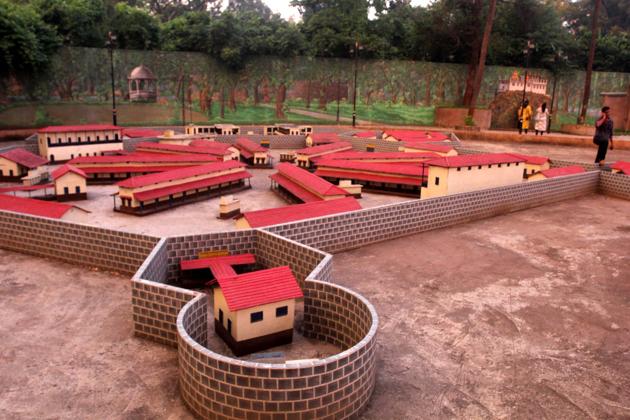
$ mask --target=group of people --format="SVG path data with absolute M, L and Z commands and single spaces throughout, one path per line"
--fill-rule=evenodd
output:
M 545 101 L 536 111 L 534 118 L 534 123 L 535 135 L 541 134 L 541 136 L 548 130 L 549 124 L 549 120 L 550 114 Z M 518 126 L 519 134 L 523 134 L 523 130 L 527 135 L 530 123 L 533 113 L 532 108 L 527 99 L 525 99 L 522 103 L 518 110 L 517 117 L 518 115 Z

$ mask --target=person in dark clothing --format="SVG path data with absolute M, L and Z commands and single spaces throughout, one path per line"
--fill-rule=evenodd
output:
M 614 128 L 612 119 L 610 117 L 610 107 L 606 106 L 602 108 L 600 117 L 596 122 L 596 130 L 593 142 L 598 145 L 598 149 L 595 161 L 600 167 L 604 167 L 606 155 L 610 142 L 610 150 L 614 150 L 613 141 L 613 130 Z

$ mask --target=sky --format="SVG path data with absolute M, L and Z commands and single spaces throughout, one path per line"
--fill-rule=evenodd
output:
M 263 0 L 270 8 L 274 13 L 280 13 L 283 18 L 287 19 L 293 18 L 294 22 L 300 19 L 299 11 L 295 8 L 290 6 L 291 0 Z M 410 2 L 414 5 L 421 5 L 425 6 L 432 0 L 413 0 Z

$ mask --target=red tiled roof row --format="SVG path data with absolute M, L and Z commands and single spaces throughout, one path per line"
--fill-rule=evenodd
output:
M 232 145 L 216 141 L 201 139 L 196 139 L 191 141 L 188 145 L 189 146 L 195 147 L 212 149 L 218 151 L 229 152 L 230 147 L 234 147 Z
M 317 195 L 321 197 L 337 195 L 347 195 L 347 192 L 308 171 L 295 166 L 289 163 L 279 163 L 276 168 L 280 174 L 305 188 L 309 189 Z
M 341 140 L 338 134 L 333 132 L 324 132 L 322 133 L 316 133 L 310 134 L 312 141 L 312 145 L 317 145 L 328 144 L 341 141 Z
M 315 173 L 319 176 L 351 180 L 366 181 L 386 183 L 408 185 L 421 186 L 425 177 L 420 177 L 414 178 L 410 177 L 390 176 L 364 172 L 354 172 L 343 169 L 322 169 L 318 168 Z
M 66 174 L 70 172 L 74 173 L 84 178 L 88 178 L 85 172 L 80 169 L 75 167 L 75 166 L 68 164 L 67 164 L 58 168 L 54 171 L 51 174 L 51 175 L 54 181 Z
M 426 142 L 413 142 L 405 141 L 404 146 L 411 149 L 424 150 L 422 151 L 438 152 L 447 153 L 453 150 L 453 147 L 449 146 L 450 145 L 428 143 Z
M 572 165 L 574 166 L 570 166 L 558 168 L 554 168 L 542 171 L 540 172 L 547 178 L 553 178 L 557 177 L 587 172 L 583 167 L 576 165 Z
M 313 201 L 308 203 L 261 210 L 248 212 L 243 213 L 243 217 L 247 220 L 248 224 L 253 228 L 291 222 L 301 220 L 352 211 L 360 210 L 361 206 L 358 201 L 353 197 L 340 198 L 342 199 Z
M 122 133 L 123 128 L 118 126 L 103 124 L 90 124 L 88 125 L 59 126 L 49 126 L 38 130 L 39 133 L 51 133 L 74 132 L 99 131 L 121 131 Z
M 352 149 L 352 145 L 347 142 L 333 142 L 335 143 L 324 144 L 307 148 L 302 149 L 295 151 L 296 154 L 301 155 L 309 156 L 316 155 L 322 153 L 331 153 L 337 151 L 343 151 Z
M 29 169 L 33 169 L 40 166 L 47 164 L 48 160 L 45 159 L 22 148 L 15 148 L 0 153 L 0 157 L 2 157 L 12 162 L 16 163 Z
M 183 163 L 198 164 L 214 162 L 218 160 L 216 156 L 212 156 L 196 154 L 181 154 L 177 155 L 173 154 L 141 153 L 131 153 L 133 154 L 106 156 L 87 156 L 74 158 L 68 163 L 75 165 L 98 164 L 118 164 L 125 163 L 129 164 L 134 163 Z
M 113 166 L 99 167 L 84 167 L 80 169 L 87 174 L 99 174 L 122 173 L 140 174 L 145 173 L 156 173 L 192 167 L 196 165 L 182 165 L 174 166 L 162 165 L 140 166 Z
M 523 159 L 526 163 L 536 165 L 542 165 L 548 162 L 550 158 L 542 156 L 526 155 L 514 153 L 510 153 L 510 155 Z
M 233 255 L 212 257 L 181 261 L 180 264 L 180 268 L 184 271 L 205 268 L 209 268 L 211 263 L 215 263 L 231 265 L 239 265 L 252 264 L 256 263 L 254 254 L 248 253 Z
M 323 200 L 320 197 L 304 188 L 292 180 L 279 173 L 268 176 L 271 179 L 302 201 L 306 203 L 321 201 Z
M 192 166 L 148 175 L 136 176 L 120 182 L 116 185 L 126 188 L 142 187 L 143 186 L 187 178 L 202 175 L 238 168 L 243 168 L 247 166 L 242 163 L 231 160 L 230 161 L 220 162 L 196 166 Z
M 61 218 L 64 214 L 70 210 L 73 206 L 60 203 L 12 196 L 0 194 L 0 210 L 10 211 L 20 213 L 57 219 Z
M 440 157 L 440 156 L 434 153 L 397 152 L 372 152 L 350 151 L 344 151 L 331 154 L 319 158 L 319 161 L 327 159 L 336 160 L 399 160 L 418 161 L 418 162 Z M 317 161 L 318 157 L 312 160 Z
M 50 188 L 54 188 L 54 184 L 50 183 L 52 184 L 41 184 L 25 186 L 26 185 L 21 185 L 8 187 L 4 187 L 0 188 L 0 193 L 14 192 L 19 191 L 33 191 Z
M 225 297 L 228 307 L 231 312 L 290 299 L 302 298 L 303 294 L 296 280 L 288 266 L 282 266 L 248 273 L 232 277 L 221 277 L 217 278 L 220 287 Z
M 164 133 L 158 130 L 144 128 L 123 128 L 123 135 L 132 138 L 149 138 L 161 136 Z
M 353 170 L 363 172 L 376 173 L 384 175 L 413 176 L 422 177 L 426 175 L 426 169 L 420 164 L 397 164 L 374 162 L 359 162 L 343 160 L 322 160 L 318 162 L 318 169 L 329 169 L 338 170 L 336 169 Z
M 225 148 L 216 148 L 208 146 L 201 147 L 186 145 L 182 145 L 163 143 L 143 142 L 136 145 L 136 149 L 145 152 L 175 153 L 194 154 L 208 154 L 222 157 L 231 153 Z
M 508 153 L 485 153 L 483 154 L 476 154 L 452 156 L 448 157 L 443 157 L 427 161 L 427 165 L 450 168 L 485 165 L 522 162 L 526 160 Z
M 241 137 L 237 139 L 235 146 L 240 150 L 244 150 L 252 154 L 256 152 L 267 152 L 267 149 L 249 139 L 245 137 Z

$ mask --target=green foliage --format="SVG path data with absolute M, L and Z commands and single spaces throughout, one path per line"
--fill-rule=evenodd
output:
M 103 0 L 34 0 L 33 4 L 42 16 L 43 21 L 55 28 L 63 40 L 64 44 L 74 46 L 101 47 L 104 45 L 106 32 L 106 9 Z
M 117 47 L 128 49 L 155 49 L 160 47 L 160 30 L 157 19 L 156 19 L 143 9 L 130 6 L 122 2 L 116 4 L 111 24 L 112 31 L 117 35 Z
M 473 117 L 467 114 L 464 120 L 466 126 L 473 126 L 475 125 Z

